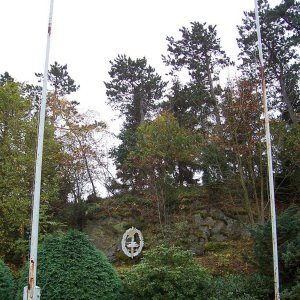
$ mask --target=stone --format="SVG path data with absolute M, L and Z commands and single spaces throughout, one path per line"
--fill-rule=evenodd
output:
M 210 235 L 210 231 L 208 227 L 209 226 L 200 226 L 199 229 L 200 230 L 202 231 L 202 238 L 207 241 L 209 239 Z
M 227 238 L 225 235 L 221 234 L 217 234 L 219 233 L 212 235 L 210 238 L 211 241 L 220 242 L 222 242 L 228 239 Z
M 193 216 L 194 223 L 196 226 L 200 226 L 202 221 L 203 221 L 203 218 L 201 214 L 196 214 L 194 215 Z
M 210 215 L 209 217 L 207 217 L 201 221 L 200 220 L 200 225 L 203 226 L 208 226 L 210 230 L 214 226 L 216 222 Z
M 226 228 L 226 223 L 225 225 L 224 221 L 220 220 L 217 220 L 213 227 L 211 231 L 212 234 L 223 233 L 224 233 L 224 229 Z
M 214 219 L 223 220 L 225 220 L 227 217 L 225 215 L 220 209 L 212 208 L 209 213 Z

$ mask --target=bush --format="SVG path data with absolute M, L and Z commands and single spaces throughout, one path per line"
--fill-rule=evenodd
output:
M 92 245 L 87 236 L 82 233 L 75 231 L 71 231 L 65 235 L 55 236 L 50 236 L 45 239 L 38 256 L 38 265 L 37 284 L 41 289 L 41 298 L 49 300 L 71 299 L 75 300 L 112 299 L 120 299 L 121 286 L 121 282 L 113 268 L 106 257 Z M 26 268 L 22 274 L 19 293 L 26 284 L 28 269 Z
M 272 286 L 265 277 L 258 275 L 227 275 L 229 276 L 215 278 L 212 282 L 210 289 L 211 295 L 207 298 L 210 300 L 223 300 L 227 299 L 244 300 L 260 300 L 269 299 L 269 295 L 272 291 Z
M 299 282 L 297 279 L 297 275 L 300 271 L 300 212 L 298 206 L 292 205 L 280 215 L 277 217 L 278 252 L 280 279 L 281 290 L 290 289 Z M 260 273 L 270 277 L 270 281 L 272 281 L 273 275 L 273 257 L 272 246 L 271 223 L 269 220 L 266 224 L 258 226 L 256 230 L 252 233 L 255 241 L 254 248 L 254 255 L 256 263 Z
M 1 259 L 0 261 L 0 300 L 9 300 L 14 299 L 15 293 L 15 286 L 14 279 L 10 270 L 4 263 Z
M 147 251 L 141 262 L 130 270 L 124 273 L 123 278 L 126 293 L 131 295 L 131 299 L 162 299 L 166 300 L 171 299 L 207 299 L 206 291 L 208 290 L 210 277 L 206 271 L 194 260 L 190 251 L 184 251 L 177 247 L 158 246 L 155 249 Z
M 300 267 L 298 270 L 298 274 L 293 284 L 290 288 L 287 288 L 283 291 L 282 296 L 282 300 L 299 300 L 300 298 Z

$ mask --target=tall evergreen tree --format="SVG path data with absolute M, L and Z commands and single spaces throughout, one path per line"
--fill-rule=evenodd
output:
M 13 82 L 14 80 L 13 76 L 12 78 L 11 76 L 8 72 L 4 72 L 4 73 L 0 75 L 0 86 L 4 85 L 7 81 L 9 81 Z
M 220 70 L 230 65 L 230 61 L 220 46 L 220 39 L 217 37 L 216 26 L 208 25 L 206 23 L 192 22 L 191 25 L 191 29 L 184 27 L 180 29 L 182 37 L 178 41 L 173 37 L 167 37 L 168 45 L 168 56 L 163 56 L 163 60 L 167 65 L 172 67 L 171 74 L 174 74 L 183 68 L 187 69 L 191 79 L 188 86 L 197 92 L 193 100 L 198 104 L 199 110 L 203 110 L 203 106 L 206 114 L 208 112 L 207 118 L 212 117 L 214 118 L 217 124 L 221 124 L 220 112 L 218 106 L 218 97 L 220 89 L 218 83 Z
M 273 108 L 280 110 L 284 119 L 295 124 L 299 122 L 297 115 L 300 109 L 300 99 L 299 78 L 300 67 L 299 44 L 299 30 L 300 2 L 292 0 L 288 0 L 284 1 L 278 6 L 271 8 L 267 0 L 259 0 L 259 9 L 263 50 L 265 62 L 266 80 L 269 92 L 269 96 L 272 100 Z M 254 11 L 244 13 L 243 25 L 238 26 L 239 33 L 238 44 L 241 51 L 239 56 L 242 61 L 240 68 L 246 76 L 256 80 L 260 79 L 259 70 L 259 66 L 255 20 L 255 15 Z
M 48 79 L 50 83 L 50 84 L 54 89 L 54 93 L 56 96 L 63 97 L 63 96 L 71 94 L 72 92 L 76 92 L 79 88 L 80 86 L 75 84 L 75 83 L 74 79 L 70 76 L 67 68 L 67 64 L 63 65 L 61 65 L 55 61 L 54 65 L 50 64 L 50 69 L 48 72 Z M 44 75 L 41 73 L 36 73 L 35 75 L 41 79 Z
M 133 60 L 125 55 L 118 55 L 114 61 L 110 61 L 111 67 L 109 74 L 111 78 L 110 82 L 105 82 L 106 89 L 106 93 L 108 97 L 108 104 L 110 104 L 113 109 L 119 110 L 121 115 L 125 117 L 125 126 L 135 128 L 143 122 L 149 116 L 155 107 L 157 101 L 162 98 L 164 88 L 166 84 L 162 81 L 161 76 L 155 73 L 155 69 L 148 65 L 145 57 L 140 59 Z
M 106 87 L 106 92 L 108 99 L 108 103 L 114 110 L 118 110 L 124 121 L 123 127 L 119 136 L 121 144 L 111 152 L 116 162 L 120 177 L 123 177 L 124 181 L 132 179 L 132 174 L 125 174 L 121 170 L 129 152 L 134 148 L 136 141 L 135 137 L 138 126 L 151 117 L 156 107 L 159 100 L 161 100 L 166 84 L 150 65 L 148 65 L 145 57 L 140 59 L 133 60 L 125 55 L 118 55 L 114 61 L 110 61 L 111 67 L 109 74 L 112 80 L 104 83 Z

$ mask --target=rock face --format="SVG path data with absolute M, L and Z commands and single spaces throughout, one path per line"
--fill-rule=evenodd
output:
M 101 219 L 88 221 L 86 226 L 84 230 L 89 236 L 96 247 L 104 252 L 110 260 L 115 260 L 115 254 L 119 251 L 121 251 L 121 243 L 122 237 L 125 231 L 132 226 L 135 222 L 133 218 L 128 218 L 122 221 L 118 218 L 114 217 L 108 217 Z
M 250 236 L 250 232 L 248 228 L 235 219 L 228 217 L 219 209 L 211 208 L 213 209 L 206 209 L 202 210 L 198 213 L 193 216 L 195 225 L 199 227 L 199 229 L 205 233 L 204 236 L 206 241 L 210 240 L 215 241 L 223 241 L 229 239 L 245 238 Z
M 104 252 L 112 260 L 121 255 L 121 242 L 123 234 L 126 230 L 132 226 L 136 227 L 143 232 L 145 243 L 145 247 L 148 247 L 147 240 L 150 245 L 163 240 L 168 243 L 174 244 L 193 251 L 197 255 L 202 255 L 204 252 L 204 244 L 209 241 L 218 242 L 222 242 L 226 240 L 235 239 L 246 238 L 250 236 L 250 232 L 248 228 L 237 220 L 226 216 L 220 209 L 212 208 L 200 210 L 189 216 L 185 215 L 180 216 L 181 220 L 175 219 L 167 229 L 163 239 L 161 234 L 154 229 L 155 225 L 152 218 L 148 220 L 144 219 L 141 223 L 141 217 L 137 218 L 133 215 L 121 216 L 104 216 L 100 218 L 88 221 L 84 231 L 89 235 L 95 246 Z

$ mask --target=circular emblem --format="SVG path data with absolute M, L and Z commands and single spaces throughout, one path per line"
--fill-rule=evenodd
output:
M 130 227 L 124 234 L 122 240 L 122 249 L 125 254 L 127 256 L 132 258 L 140 254 L 144 244 L 143 237 L 141 231 L 133 227 Z

